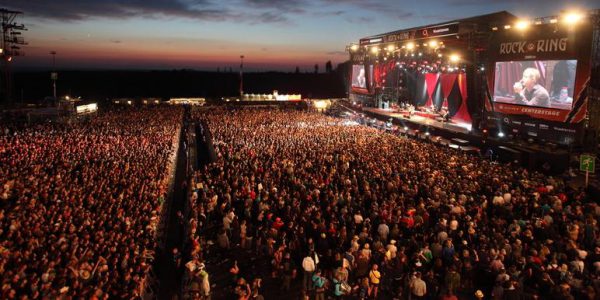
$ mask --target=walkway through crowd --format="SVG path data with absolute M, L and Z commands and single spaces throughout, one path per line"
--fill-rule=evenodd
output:
M 179 295 L 181 283 L 183 261 L 182 256 L 182 252 L 184 225 L 183 209 L 187 193 L 187 176 L 186 172 L 188 159 L 187 154 L 187 145 L 184 138 L 187 134 L 189 115 L 189 109 L 186 107 L 181 135 L 180 136 L 175 175 L 174 188 L 172 196 L 168 201 L 168 206 L 167 223 L 165 233 L 165 246 L 156 261 L 156 271 L 159 283 L 158 294 L 158 299 L 177 299 L 175 295 Z

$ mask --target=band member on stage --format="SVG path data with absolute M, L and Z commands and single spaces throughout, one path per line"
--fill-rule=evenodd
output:
M 534 106 L 550 107 L 550 100 L 548 91 L 544 87 L 537 83 L 540 78 L 540 72 L 535 68 L 526 68 L 523 73 L 523 77 L 520 81 L 515 83 L 513 87 L 515 94 L 515 99 L 518 104 L 523 104 L 527 105 Z
M 447 122 L 450 119 L 449 110 L 445 109 L 444 108 L 441 112 L 442 120 Z

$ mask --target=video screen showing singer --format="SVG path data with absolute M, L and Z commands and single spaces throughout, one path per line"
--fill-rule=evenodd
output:
M 356 79 L 356 86 L 360 88 L 366 88 L 366 84 L 365 69 L 363 68 L 362 67 L 359 71 L 359 73 Z
M 551 103 L 548 91 L 541 85 L 537 83 L 541 76 L 539 70 L 535 68 L 526 68 L 523 72 L 523 78 L 514 84 L 513 88 L 515 93 L 515 99 L 518 104 L 522 104 L 532 106 L 547 107 L 551 107 Z

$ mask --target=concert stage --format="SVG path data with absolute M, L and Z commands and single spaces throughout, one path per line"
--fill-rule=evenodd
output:
M 471 134 L 471 125 L 469 124 L 457 122 L 451 120 L 447 121 L 443 121 L 443 119 L 438 113 L 423 111 L 415 111 L 411 114 L 408 110 L 397 110 L 374 108 L 363 108 L 362 110 L 369 113 L 387 117 L 393 119 L 393 123 L 397 124 L 398 123 L 406 124 L 407 122 L 414 125 L 409 127 L 428 127 L 453 132 L 451 133 Z
M 546 144 L 532 143 L 525 140 L 508 137 L 489 136 L 477 130 L 469 130 L 469 124 L 458 123 L 451 120 L 442 122 L 438 114 L 429 113 L 422 111 L 416 112 L 408 119 L 408 111 L 363 107 L 361 108 L 349 105 L 348 109 L 362 113 L 369 118 L 374 118 L 382 122 L 392 121 L 393 126 L 397 126 L 399 133 L 413 138 L 447 146 L 456 149 L 487 157 L 491 153 L 494 160 L 513 163 L 534 170 L 539 170 L 549 174 L 559 174 L 565 171 L 569 166 L 569 152 L 565 148 L 560 148 L 555 144 Z

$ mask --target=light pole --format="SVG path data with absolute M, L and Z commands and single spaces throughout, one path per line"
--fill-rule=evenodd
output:
M 56 87 L 57 73 L 55 67 L 55 61 L 56 51 L 51 51 L 50 53 L 53 57 L 53 66 L 51 74 L 51 78 L 53 82 L 53 96 L 55 100 L 56 98 Z
M 243 63 L 244 55 L 241 55 L 240 57 L 241 61 L 240 68 L 240 85 L 239 89 L 240 95 L 240 100 L 242 100 L 243 96 Z

